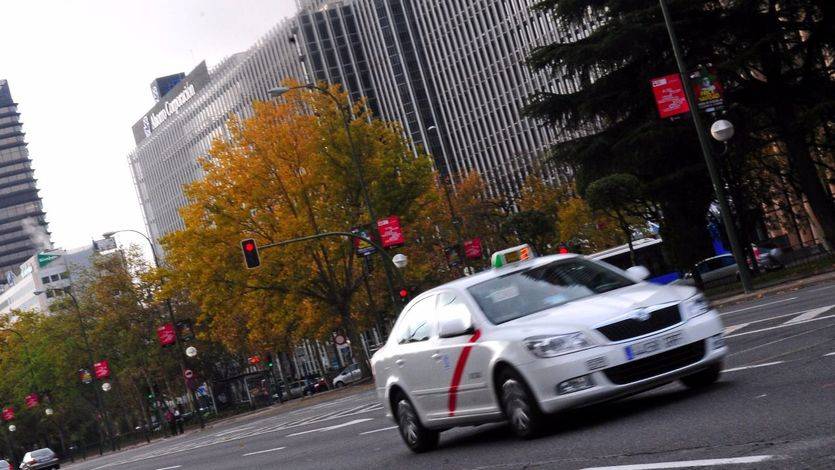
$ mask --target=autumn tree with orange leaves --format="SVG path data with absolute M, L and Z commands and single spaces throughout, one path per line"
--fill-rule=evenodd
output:
M 350 240 L 339 238 L 320 239 L 262 251 L 262 267 L 248 271 L 243 265 L 239 241 L 251 237 L 260 245 L 330 231 L 342 232 L 372 224 L 362 198 L 358 166 L 367 184 L 372 206 L 379 216 L 399 215 L 408 244 L 402 250 L 412 255 L 405 277 L 417 285 L 438 274 L 432 266 L 438 259 L 416 254 L 417 247 L 431 238 L 431 222 L 438 198 L 429 156 L 414 154 L 397 125 L 374 118 L 362 102 L 348 104 L 347 95 L 335 86 L 326 89 L 350 112 L 350 135 L 359 161 L 354 161 L 342 111 L 327 94 L 301 88 L 289 92 L 279 101 L 253 103 L 253 117 L 228 121 L 229 139 L 215 141 L 207 157 L 200 161 L 206 177 L 187 186 L 188 205 L 180 211 L 186 227 L 163 240 L 170 269 L 170 289 L 186 291 L 200 309 L 200 320 L 214 337 L 233 350 L 288 350 L 294 340 L 304 337 L 326 338 L 337 328 L 346 332 L 358 358 L 359 333 L 380 318 L 372 309 L 393 313 L 383 281 L 382 257 L 374 254 L 371 271 L 365 269 Z

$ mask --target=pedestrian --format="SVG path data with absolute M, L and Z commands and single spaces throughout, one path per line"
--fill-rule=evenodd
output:
M 171 436 L 176 436 L 177 432 L 175 416 L 171 408 L 167 408 L 164 418 L 168 424 L 170 430 Z
M 183 414 L 182 405 L 178 404 L 174 411 L 175 422 L 177 430 L 179 434 L 184 434 L 184 418 Z

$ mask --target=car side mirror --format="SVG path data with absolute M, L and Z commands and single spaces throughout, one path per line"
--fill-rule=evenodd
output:
M 472 317 L 470 313 L 464 305 L 459 305 L 460 308 L 447 308 L 442 310 L 442 315 L 439 321 L 438 331 L 441 338 L 449 338 L 463 335 L 473 331 Z
M 638 282 L 642 281 L 646 279 L 650 276 L 650 271 L 646 267 L 642 266 L 632 266 L 626 270 L 627 274 L 634 280 Z

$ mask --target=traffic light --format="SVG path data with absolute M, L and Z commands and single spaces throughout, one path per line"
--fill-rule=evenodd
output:
M 251 365 L 255 365 L 260 363 L 261 362 L 261 358 L 257 355 L 253 355 L 248 358 L 248 363 Z
M 264 363 L 265 361 L 267 367 L 271 369 L 273 366 L 273 358 L 271 353 L 267 353 L 265 354 Z
M 404 288 L 399 291 L 399 296 L 402 303 L 408 303 L 409 299 L 409 294 L 408 290 Z
M 241 246 L 246 266 L 250 269 L 255 268 L 260 266 L 261 264 L 257 246 L 254 239 L 245 239 L 241 241 Z

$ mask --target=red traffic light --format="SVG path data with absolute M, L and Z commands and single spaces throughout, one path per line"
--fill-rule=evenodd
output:
M 406 298 L 408 295 L 408 291 L 405 289 L 401 289 L 399 293 L 400 297 L 402 298 Z
M 249 357 L 248 360 L 249 364 L 254 365 L 260 363 L 261 361 L 260 357 L 256 355 Z
M 241 241 L 241 246 L 245 262 L 247 268 L 251 269 L 260 266 L 260 257 L 256 243 L 254 239 L 245 239 Z

